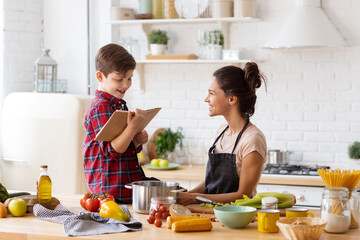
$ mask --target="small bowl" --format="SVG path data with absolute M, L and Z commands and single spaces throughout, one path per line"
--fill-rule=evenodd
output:
M 220 206 L 222 207 L 218 207 L 214 208 L 214 212 L 217 219 L 224 225 L 229 228 L 243 228 L 247 226 L 252 220 L 254 216 L 256 213 L 256 208 L 252 207 L 244 206 Z
M 277 221 L 277 225 L 282 233 L 286 239 L 295 240 L 315 240 L 319 239 L 327 223 L 328 222 L 320 218 L 301 217 L 297 218 L 283 218 Z

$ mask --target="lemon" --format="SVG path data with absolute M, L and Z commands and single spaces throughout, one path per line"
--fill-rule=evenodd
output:
M 137 158 L 141 161 L 142 160 L 146 160 L 146 156 L 144 152 L 140 152 L 137 154 Z
M 14 199 L 9 202 L 8 209 L 11 214 L 16 217 L 20 217 L 25 215 L 27 210 L 27 207 L 26 202 L 22 199 Z
M 191 216 L 191 211 L 189 209 L 182 205 L 178 204 L 172 204 L 169 208 L 170 215 L 173 216 Z

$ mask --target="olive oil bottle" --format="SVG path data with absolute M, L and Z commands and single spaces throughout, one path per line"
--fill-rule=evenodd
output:
M 37 199 L 38 203 L 45 207 L 49 209 L 51 209 L 51 201 L 52 197 L 51 192 L 51 187 L 52 185 L 51 180 L 47 172 L 48 167 L 46 166 L 48 165 L 41 165 L 40 168 L 40 174 L 37 185 Z

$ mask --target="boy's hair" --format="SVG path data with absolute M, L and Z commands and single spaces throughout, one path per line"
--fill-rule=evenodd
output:
M 96 71 L 101 71 L 106 78 L 111 72 L 116 71 L 120 73 L 126 73 L 127 71 L 135 69 L 136 63 L 132 55 L 128 53 L 126 49 L 119 45 L 113 43 L 104 46 L 99 49 L 96 55 L 95 60 Z

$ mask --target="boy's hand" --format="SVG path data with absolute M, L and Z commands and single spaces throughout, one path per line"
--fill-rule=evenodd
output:
M 127 123 L 130 128 L 134 129 L 134 131 L 137 131 L 140 126 L 143 122 L 145 118 L 145 111 L 139 109 L 135 109 L 135 111 L 130 111 L 128 112 Z
M 148 134 L 145 129 L 144 131 L 143 129 L 143 131 L 135 135 L 133 139 L 136 147 L 137 147 L 143 144 L 147 143 L 148 139 Z

